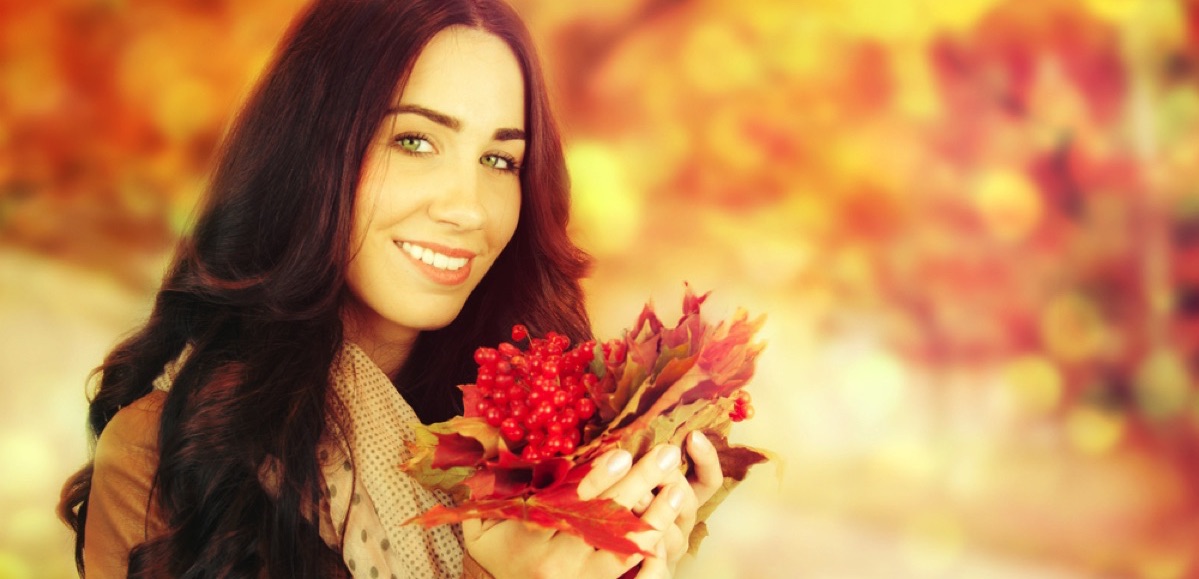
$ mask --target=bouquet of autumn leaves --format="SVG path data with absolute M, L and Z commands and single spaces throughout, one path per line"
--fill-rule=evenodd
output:
M 747 313 L 739 309 L 732 319 L 713 325 L 701 320 L 700 309 L 708 294 L 696 296 L 687 288 L 678 325 L 667 328 L 648 304 L 626 336 L 603 343 L 597 353 L 595 341 L 572 346 L 566 337 L 550 331 L 545 337 L 530 337 L 524 326 L 514 326 L 511 342 L 476 350 L 477 382 L 462 386 L 466 413 L 445 422 L 418 426 L 411 459 L 401 467 L 427 487 L 446 490 L 457 500 L 454 507 L 437 506 L 409 521 L 429 527 L 473 518 L 512 519 L 577 535 L 594 547 L 625 555 L 644 552 L 625 534 L 649 529 L 648 524 L 609 498 L 581 500 L 576 489 L 595 457 L 621 447 L 638 459 L 658 443 L 681 444 L 689 431 L 701 430 L 715 446 L 725 478 L 721 489 L 699 511 L 690 542 L 693 552 L 706 532 L 704 520 L 753 465 L 767 460 L 766 452 L 727 442 L 730 424 L 753 416 L 750 398 L 744 387 L 753 374 L 755 361 L 764 344 L 750 342 L 764 319 L 749 320 Z M 527 349 L 515 345 L 527 341 Z

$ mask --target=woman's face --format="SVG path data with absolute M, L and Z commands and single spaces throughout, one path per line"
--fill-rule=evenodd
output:
M 348 266 L 348 284 L 352 294 L 347 331 L 356 340 L 381 344 L 411 341 L 419 331 L 447 326 L 458 314 L 466 300 L 510 240 L 517 225 L 521 199 L 519 171 L 525 149 L 525 101 L 523 75 L 512 50 L 496 36 L 471 28 L 451 27 L 435 35 L 416 59 L 411 75 L 381 127 L 367 155 L 355 202 L 353 236 L 357 248 Z

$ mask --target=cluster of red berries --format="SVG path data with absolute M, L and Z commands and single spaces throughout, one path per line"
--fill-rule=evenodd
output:
M 594 357 L 595 342 L 587 341 L 570 350 L 570 338 L 550 331 L 544 338 L 530 338 L 527 352 L 505 341 L 496 348 L 480 347 L 474 354 L 478 369 L 475 385 L 480 398 L 474 411 L 490 425 L 498 428 L 511 449 L 526 460 L 535 461 L 573 453 L 580 442 L 584 425 L 596 414 L 597 407 L 588 394 L 598 383 L 598 377 L 587 370 Z M 529 337 L 526 327 L 518 324 L 512 328 L 512 342 L 520 342 Z
M 753 417 L 754 410 L 751 404 L 751 395 L 743 389 L 737 391 L 734 401 L 734 407 L 729 414 L 729 418 L 734 422 L 739 422 Z

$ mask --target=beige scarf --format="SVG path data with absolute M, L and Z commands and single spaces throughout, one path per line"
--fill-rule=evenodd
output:
M 326 493 L 320 504 L 320 534 L 327 544 L 341 553 L 354 578 L 375 579 L 458 578 L 463 573 L 463 544 L 459 525 L 428 528 L 401 523 L 439 503 L 452 507 L 451 499 L 444 492 L 427 490 L 397 467 L 411 456 L 404 443 L 414 437 L 413 426 L 419 420 L 411 407 L 405 402 L 386 375 L 356 346 L 346 341 L 331 372 L 333 386 L 328 433 L 318 450 L 323 472 Z M 168 366 L 154 384 L 157 389 L 168 390 L 190 348 Z
M 327 506 L 322 504 L 321 535 L 334 549 L 339 549 L 354 577 L 395 579 L 456 578 L 462 574 L 463 547 L 460 526 L 441 526 L 426 530 L 419 526 L 401 524 L 439 503 L 448 506 L 454 505 L 444 492 L 427 490 L 397 467 L 411 456 L 404 442 L 414 438 L 413 426 L 419 419 L 387 377 L 357 346 L 346 341 L 335 365 L 332 377 L 334 387 L 329 440 L 319 451 L 327 490 Z

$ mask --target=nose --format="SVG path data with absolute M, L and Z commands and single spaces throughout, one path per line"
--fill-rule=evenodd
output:
M 448 224 L 459 230 L 465 231 L 481 229 L 486 222 L 486 210 L 482 202 L 483 193 L 478 172 L 479 165 L 475 163 L 455 163 L 453 167 L 443 175 L 444 185 L 429 203 L 429 214 L 434 221 Z

